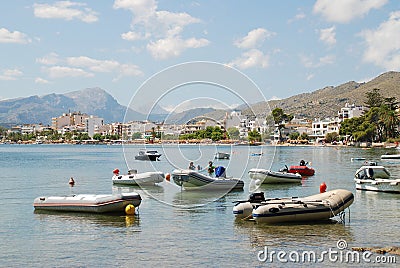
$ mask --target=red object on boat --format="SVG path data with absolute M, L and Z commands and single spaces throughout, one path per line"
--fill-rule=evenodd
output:
M 314 169 L 307 166 L 290 166 L 289 170 L 287 171 L 290 173 L 298 173 L 303 176 L 313 176 L 315 172 L 315 170 Z

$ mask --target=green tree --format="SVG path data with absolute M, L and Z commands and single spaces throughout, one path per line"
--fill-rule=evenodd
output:
M 299 132 L 295 131 L 293 133 L 292 131 L 289 135 L 290 140 L 297 140 L 300 136 Z
M 325 136 L 325 138 L 326 142 L 330 143 L 339 141 L 339 134 L 336 132 L 330 132 L 331 133 L 327 133 Z
M 261 140 L 261 135 L 258 131 L 254 129 L 254 130 L 248 132 L 248 138 L 249 142 L 253 143 L 254 142 L 260 142 Z
M 279 134 L 279 138 L 280 142 L 282 140 L 282 136 L 281 131 L 285 126 L 286 121 L 287 122 L 289 122 L 293 119 L 293 115 L 284 113 L 283 109 L 281 108 L 274 108 L 272 112 L 273 119 L 275 124 L 277 125 Z M 268 116 L 267 119 L 268 121 Z
M 99 133 L 95 133 L 93 136 L 94 141 L 95 140 L 102 141 L 104 140 L 104 136 L 103 136 Z
M 231 139 L 235 139 L 235 140 L 239 139 L 240 135 L 240 134 L 239 130 L 235 127 L 229 127 L 227 131 L 229 136 Z
M 137 139 L 141 139 L 142 138 L 142 134 L 140 132 L 136 132 L 132 134 L 132 138 L 133 140 Z
M 376 107 L 380 107 L 383 103 L 383 98 L 381 94 L 380 93 L 380 89 L 376 88 L 375 88 L 371 91 L 366 93 L 366 95 L 367 99 L 366 104 L 369 108 Z
M 309 140 L 309 137 L 307 133 L 303 132 L 300 136 L 300 139 L 303 140 Z

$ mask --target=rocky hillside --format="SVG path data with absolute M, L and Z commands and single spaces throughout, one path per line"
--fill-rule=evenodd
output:
M 95 115 L 104 118 L 105 122 L 122 122 L 124 118 L 125 112 L 127 112 L 127 117 L 134 119 L 141 119 L 145 116 L 131 109 L 127 110 L 125 106 L 120 105 L 112 96 L 102 89 L 98 88 L 91 88 L 63 94 L 51 94 L 43 96 L 32 96 L 25 98 L 20 98 L 0 101 L 0 124 L 41 123 L 47 125 L 51 125 L 51 118 L 68 112 L 78 111 L 91 115 Z
M 293 114 L 297 117 L 306 117 L 310 119 L 331 117 L 336 116 L 338 111 L 347 103 L 359 105 L 364 105 L 366 100 L 366 93 L 371 91 L 375 88 L 378 88 L 383 97 L 394 97 L 400 102 L 400 72 L 388 72 L 383 74 L 382 74 L 368 82 L 364 83 L 358 83 L 353 81 L 337 86 L 331 86 L 309 93 L 305 93 L 293 96 L 285 99 L 266 102 L 258 103 L 252 106 L 252 110 L 259 115 L 266 115 L 267 111 L 271 110 L 277 107 L 281 108 L 287 113 Z M 246 114 L 252 113 L 248 108 L 242 112 Z

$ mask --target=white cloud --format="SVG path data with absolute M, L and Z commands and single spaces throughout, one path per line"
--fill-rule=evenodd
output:
M 59 55 L 53 52 L 41 58 L 36 59 L 36 63 L 37 62 L 41 64 L 48 65 L 54 65 L 60 62 L 60 60 Z
M 97 73 L 115 73 L 117 77 L 112 80 L 115 81 L 125 76 L 136 76 L 143 75 L 143 73 L 137 65 L 129 64 L 124 64 L 114 60 L 101 60 L 95 59 L 85 56 L 71 57 L 63 58 L 59 57 L 56 53 L 51 53 L 41 58 L 37 59 L 36 61 L 44 65 L 54 65 L 58 64 L 58 66 L 47 67 L 43 69 L 48 73 L 51 78 L 70 77 L 93 77 Z
M 178 37 L 174 37 L 170 38 L 160 39 L 154 42 L 150 42 L 147 46 L 147 49 L 155 59 L 166 59 L 174 56 L 178 56 L 185 50 L 189 48 L 197 48 L 207 46 L 210 42 L 206 39 L 200 39 L 192 38 L 183 40 Z
M 330 46 L 332 46 L 336 44 L 336 34 L 335 30 L 336 30 L 335 26 L 332 26 L 332 27 L 319 30 L 319 35 L 320 35 L 319 39 L 323 42 L 329 45 Z
M 388 20 L 380 24 L 376 30 L 367 30 L 362 32 L 361 35 L 365 40 L 366 45 L 366 49 L 364 53 L 364 61 L 373 63 L 384 68 L 388 70 L 398 70 L 400 67 L 400 38 L 397 37 L 400 36 L 400 11 L 396 11 L 391 13 Z
M 95 75 L 93 74 L 85 71 L 85 70 L 77 68 L 73 68 L 64 66 L 53 66 L 51 67 L 45 68 L 45 70 L 48 74 L 50 78 L 54 78 L 73 77 L 92 77 Z
M 271 32 L 263 28 L 258 28 L 251 31 L 244 37 L 235 41 L 233 44 L 239 48 L 248 49 L 259 47 L 265 40 L 267 38 L 269 38 L 277 34 L 273 32 Z
M 92 23 L 98 21 L 98 14 L 91 9 L 86 7 L 87 6 L 85 3 L 81 3 L 68 1 L 60 1 L 53 4 L 33 4 L 34 11 L 34 15 L 39 18 L 52 19 L 58 19 L 71 20 L 75 19 L 80 20 L 87 23 Z
M 20 76 L 23 74 L 20 70 L 16 69 L 7 69 L 0 73 L 0 80 L 15 80 Z
M 13 43 L 24 44 L 32 42 L 30 41 L 32 40 L 28 38 L 27 35 L 18 31 L 10 32 L 8 29 L 4 28 L 0 28 L 0 43 Z
M 149 35 L 146 36 L 140 33 L 130 31 L 122 34 L 121 33 L 121 38 L 125 40 L 130 41 L 144 40 L 150 37 Z
M 372 9 L 379 9 L 389 1 L 387 0 L 330 0 L 317 0 L 313 8 L 313 12 L 317 14 L 321 14 L 327 21 L 341 23 L 347 23 L 356 18 L 360 18 L 364 16 Z
M 49 81 L 39 77 L 38 76 L 35 80 L 35 83 L 40 84 L 49 84 L 50 82 Z
M 189 25 L 202 22 L 201 20 L 186 13 L 178 13 L 162 10 L 158 10 L 158 5 L 156 1 L 152 0 L 115 0 L 113 7 L 116 9 L 125 9 L 131 11 L 133 16 L 131 27 L 132 31 L 121 34 L 122 39 L 130 41 L 146 40 L 148 50 L 155 59 L 165 59 L 173 57 L 177 57 L 185 50 L 191 48 L 198 48 L 208 45 L 209 41 L 203 38 L 193 38 L 184 39 L 182 36 L 184 29 Z
M 327 65 L 332 64 L 335 62 L 336 58 L 334 55 L 327 55 L 323 57 L 321 57 L 316 61 L 314 62 L 312 58 L 312 57 L 307 56 L 303 55 L 299 55 L 300 59 L 303 64 L 304 67 L 309 68 L 316 68 Z
M 238 58 L 227 64 L 229 66 L 236 67 L 240 69 L 245 69 L 253 67 L 257 67 L 266 68 L 269 66 L 269 57 L 268 55 L 264 55 L 263 52 L 257 49 L 252 49 L 248 51 L 246 51 Z

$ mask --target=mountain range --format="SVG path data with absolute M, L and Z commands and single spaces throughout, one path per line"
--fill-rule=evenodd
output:
M 32 96 L 24 98 L 9 99 L 0 101 L 0 125 L 8 125 L 28 123 L 41 123 L 47 125 L 51 125 L 51 118 L 59 116 L 65 113 L 78 111 L 91 115 L 96 115 L 103 118 L 106 123 L 147 119 L 147 115 L 121 105 L 111 95 L 101 88 L 89 88 L 62 94 L 50 94 L 42 96 Z M 368 82 L 362 83 L 351 81 L 338 86 L 328 86 L 310 93 L 303 93 L 284 99 L 257 103 L 248 108 L 242 110 L 242 114 L 255 115 L 265 117 L 270 110 L 280 106 L 286 113 L 292 114 L 297 117 L 303 117 L 311 119 L 318 118 L 333 117 L 346 103 L 359 105 L 363 105 L 366 100 L 366 93 L 378 88 L 383 97 L 395 97 L 399 102 L 400 98 L 400 72 L 386 72 Z M 202 115 L 220 120 L 227 112 L 210 108 L 196 108 L 181 113 L 169 114 L 160 107 L 156 107 L 157 114 L 152 114 L 148 119 L 155 121 L 165 121 L 169 123 L 181 124 L 189 121 L 193 118 Z

